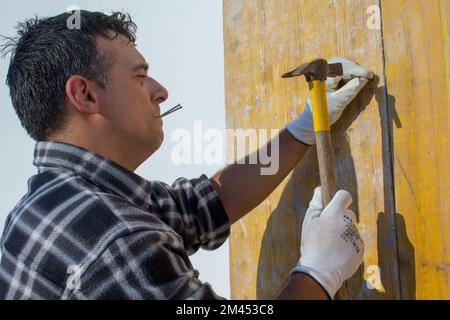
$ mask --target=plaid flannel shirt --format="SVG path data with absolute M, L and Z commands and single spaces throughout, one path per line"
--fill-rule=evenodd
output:
M 0 283 L 0 299 L 219 299 L 208 283 L 202 283 L 198 278 L 198 271 L 193 268 L 188 257 L 201 247 L 210 250 L 217 249 L 229 236 L 229 221 L 216 192 L 206 176 L 190 180 L 180 178 L 171 186 L 155 181 L 148 181 L 112 162 L 84 149 L 68 144 L 52 142 L 37 142 L 34 161 L 39 173 L 28 180 L 28 191 L 8 216 L 1 240 Z

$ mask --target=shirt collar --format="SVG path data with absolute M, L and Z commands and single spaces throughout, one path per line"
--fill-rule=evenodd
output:
M 147 207 L 151 200 L 151 193 L 152 183 L 114 162 L 86 149 L 74 145 L 58 142 L 43 141 L 36 143 L 33 164 L 38 168 L 38 172 L 42 172 L 54 168 L 60 168 L 72 171 L 80 175 L 85 179 L 96 185 L 102 189 L 107 189 L 141 207 Z

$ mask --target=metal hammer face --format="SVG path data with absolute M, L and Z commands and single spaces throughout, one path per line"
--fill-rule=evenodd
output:
M 326 81 L 328 75 L 332 77 L 343 75 L 343 69 L 341 63 L 336 63 L 330 64 L 324 59 L 315 59 L 310 62 L 302 64 L 294 70 L 290 72 L 283 74 L 281 78 L 288 78 L 303 75 L 305 76 L 307 83 L 315 80 Z

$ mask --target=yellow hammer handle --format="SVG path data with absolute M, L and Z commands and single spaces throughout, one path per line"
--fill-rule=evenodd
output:
M 309 82 L 310 98 L 311 98 L 312 110 L 314 127 L 314 131 L 317 132 L 330 131 L 330 125 L 327 106 L 326 93 L 326 89 L 325 82 L 317 80 Z
M 334 195 L 337 191 L 337 188 L 332 150 L 332 146 L 330 132 L 330 125 L 327 104 L 325 82 L 317 80 L 309 82 L 309 84 L 313 119 L 316 142 L 317 153 L 319 166 L 321 185 L 323 203 L 324 207 L 329 203 Z
M 329 203 L 337 191 L 337 185 L 334 166 L 331 137 L 330 132 L 330 126 L 327 103 L 326 96 L 326 89 L 325 82 L 317 80 L 309 82 L 309 85 L 314 127 L 319 168 L 320 174 L 321 190 L 324 208 Z M 343 285 L 336 294 L 335 299 L 344 300 L 348 299 L 347 284 L 344 281 Z

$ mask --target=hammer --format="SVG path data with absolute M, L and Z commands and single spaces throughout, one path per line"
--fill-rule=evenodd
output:
M 321 190 L 324 209 L 331 200 L 337 191 L 336 175 L 335 174 L 332 150 L 332 145 L 330 131 L 330 126 L 326 96 L 326 89 L 325 82 L 328 76 L 339 76 L 343 75 L 343 68 L 341 63 L 336 63 L 330 64 L 324 59 L 316 59 L 310 62 L 302 64 L 293 71 L 283 74 L 281 78 L 289 78 L 304 75 L 309 86 L 312 109 L 315 137 L 320 175 Z M 342 300 L 349 298 L 345 281 L 343 285 L 336 294 L 336 298 Z

